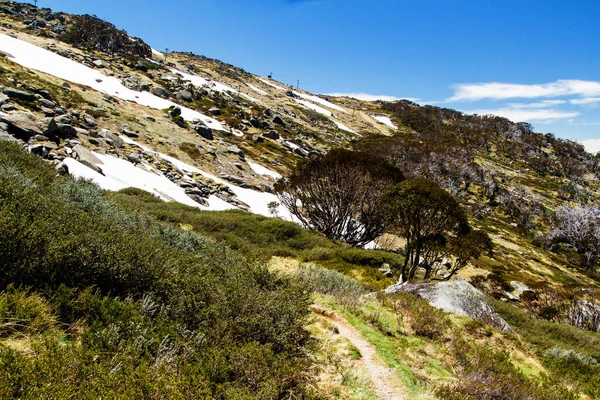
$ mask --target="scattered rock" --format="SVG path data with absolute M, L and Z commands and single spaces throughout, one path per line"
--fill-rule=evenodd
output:
M 275 116 L 273 120 L 273 124 L 274 123 L 281 126 L 285 126 L 285 123 L 281 117 L 277 116 Z
M 120 136 L 108 130 L 104 129 L 98 133 L 99 136 L 112 141 L 117 147 L 124 147 L 125 142 L 124 141 Z
M 76 159 L 81 163 L 87 166 L 98 173 L 102 174 L 102 169 L 97 165 L 102 165 L 102 161 L 96 157 L 93 153 L 84 147 L 80 144 L 76 144 L 73 148 L 74 153 L 76 153 Z
M 5 89 L 4 89 L 3 93 L 10 98 L 18 99 L 24 101 L 31 102 L 35 101 L 35 95 L 32 93 L 25 91 L 17 89 L 11 88 L 7 88 Z
M 253 135 L 253 139 L 254 143 L 259 143 L 264 142 L 265 138 L 259 135 Z
M 212 129 L 202 125 L 196 125 L 195 124 L 194 129 L 199 135 L 208 140 L 213 140 L 213 133 Z
M 182 90 L 178 92 L 175 95 L 177 99 L 184 101 L 189 102 L 193 101 L 193 96 L 191 92 L 187 90 Z
M 168 91 L 164 88 L 160 86 L 155 86 L 151 88 L 151 93 L 157 96 L 164 98 L 168 98 L 169 96 L 169 95 Z
M 238 155 L 240 158 L 244 158 L 245 156 L 243 152 L 238 146 L 234 145 L 230 145 L 227 149 L 228 152 Z
M 8 132 L 17 138 L 27 142 L 32 136 L 41 135 L 44 133 L 39 127 L 40 121 L 35 115 L 27 112 L 14 112 L 14 113 L 0 117 L 0 121 L 6 123 L 8 126 Z
M 214 107 L 208 110 L 211 114 L 217 116 L 221 115 L 222 111 L 218 108 L 216 107 Z
M 280 134 L 276 131 L 273 130 L 263 133 L 263 136 L 270 139 L 277 140 L 280 138 Z
M 121 131 L 123 134 L 131 138 L 137 138 L 139 137 L 139 133 L 135 132 L 130 129 L 126 128 L 123 128 Z

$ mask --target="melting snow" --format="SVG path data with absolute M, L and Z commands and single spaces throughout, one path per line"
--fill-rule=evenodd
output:
M 270 193 L 260 192 L 249 189 L 245 189 L 223 180 L 215 176 L 200 169 L 175 158 L 159 152 L 156 152 L 130 139 L 126 139 L 127 144 L 136 145 L 150 153 L 156 154 L 162 158 L 170 162 L 176 167 L 185 172 L 196 173 L 214 181 L 215 182 L 229 187 L 236 195 L 237 199 L 245 203 L 250 206 L 250 211 L 254 213 L 266 216 L 272 216 L 267 205 L 272 202 L 278 202 L 277 196 Z M 213 196 L 208 199 L 210 205 L 208 209 L 213 211 L 225 209 L 234 209 L 235 207 Z M 292 221 L 297 221 L 285 207 L 278 205 L 277 212 L 280 218 Z M 189 201 L 194 202 L 190 198 L 185 195 Z M 124 160 L 120 160 L 126 163 L 132 164 Z M 111 191 L 116 189 L 107 189 Z M 177 185 L 173 185 L 180 189 Z M 134 185 L 129 186 L 140 187 Z M 104 171 L 103 166 L 100 166 Z
M 335 115 L 331 112 L 325 109 L 306 100 L 302 100 L 294 99 L 295 101 L 304 106 L 317 112 L 330 118 L 331 121 L 337 125 L 339 129 L 353 133 L 360 136 L 359 134 L 345 125 L 333 118 Z
M 206 88 L 208 90 L 215 91 L 226 94 L 231 93 L 244 97 L 254 102 L 259 103 L 263 103 L 263 102 L 245 93 L 243 93 L 229 86 L 219 82 L 210 80 L 199 76 L 183 72 L 174 68 L 170 68 L 171 72 L 178 74 L 182 76 L 185 81 L 191 82 L 194 86 L 202 88 Z
M 257 79 L 271 87 L 281 90 L 287 90 L 287 89 L 283 87 L 272 83 L 265 79 L 261 78 L 257 78 Z
M 322 105 L 326 107 L 346 113 L 348 113 L 349 112 L 344 109 L 336 105 L 317 96 L 312 95 L 308 95 L 295 91 L 293 91 L 294 94 L 305 99 Z
M 154 95 L 148 92 L 137 92 L 123 86 L 117 78 L 106 76 L 96 70 L 24 41 L 0 33 L 0 49 L 12 55 L 12 60 L 26 67 L 34 69 L 74 83 L 88 86 L 96 90 L 124 100 L 132 101 L 141 105 L 157 109 L 165 109 L 171 106 L 180 106 L 183 118 L 190 120 L 202 120 L 211 128 L 217 130 L 226 130 L 218 121 L 203 114 Z
M 90 179 L 102 188 L 107 190 L 116 191 L 129 187 L 133 187 L 150 192 L 166 201 L 176 201 L 191 206 L 202 208 L 201 206 L 186 195 L 184 190 L 159 173 L 154 173 L 137 167 L 128 161 L 116 158 L 112 156 L 95 153 L 93 154 L 103 162 L 99 165 L 104 175 L 100 174 L 72 158 L 66 158 L 64 161 L 68 168 L 71 175 L 78 178 Z
M 250 84 L 246 83 L 247 86 L 259 94 L 264 96 L 268 96 L 268 93 L 258 88 L 257 87 Z
M 390 118 L 391 117 L 379 115 L 373 115 L 372 117 L 376 120 L 384 124 L 393 129 L 397 129 L 399 128 L 395 125 L 393 123 Z
M 359 136 L 363 136 L 356 132 L 338 121 L 334 119 L 330 119 L 338 126 L 339 129 L 355 134 Z
M 214 81 L 195 75 L 183 72 L 179 70 L 174 68 L 170 68 L 171 72 L 178 74 L 182 76 L 184 80 L 191 82 L 194 86 L 201 87 L 205 87 L 212 91 L 217 91 L 223 93 L 229 92 L 238 94 L 239 92 L 231 87 L 216 81 Z
M 274 178 L 276 180 L 282 178 L 282 175 L 263 166 L 257 163 L 251 161 L 247 161 L 248 164 L 254 172 L 260 175 L 267 176 Z
M 317 112 L 328 117 L 332 117 L 333 113 L 323 108 L 308 101 L 304 100 L 293 99 L 298 103 L 304 105 L 304 106 Z

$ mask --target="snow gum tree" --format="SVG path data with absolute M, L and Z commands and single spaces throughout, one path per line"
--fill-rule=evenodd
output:
M 465 214 L 455 198 L 432 181 L 425 179 L 416 179 L 403 182 L 389 190 L 384 198 L 389 218 L 388 223 L 391 231 L 406 240 L 405 249 L 405 260 L 400 273 L 402 281 L 414 280 L 418 268 L 424 269 L 424 279 L 434 278 L 440 268 L 440 262 L 447 257 L 452 257 L 453 262 L 448 261 L 450 271 L 441 279 L 450 279 L 455 273 L 466 265 L 470 259 L 478 257 L 483 250 L 491 250 L 491 241 L 485 233 L 471 229 L 468 224 Z
M 401 171 L 379 158 L 362 152 L 334 149 L 325 155 L 321 155 L 301 162 L 289 176 L 282 179 L 274 186 L 280 201 L 305 227 L 322 233 L 330 239 L 342 240 L 354 246 L 364 246 L 385 232 L 387 219 L 386 208 L 381 206 L 381 198 L 390 187 L 402 181 L 404 177 Z
M 555 212 L 551 222 L 551 229 L 549 235 L 549 240 L 552 245 L 556 245 L 560 243 L 565 243 L 571 245 L 576 251 L 584 256 L 584 266 L 589 269 L 593 269 L 600 261 L 600 208 L 593 206 L 569 206 L 565 205 L 558 208 Z

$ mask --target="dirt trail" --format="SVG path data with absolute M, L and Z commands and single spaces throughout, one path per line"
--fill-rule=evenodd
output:
M 340 335 L 348 340 L 354 346 L 359 350 L 362 357 L 360 361 L 363 365 L 364 369 L 368 374 L 377 395 L 380 399 L 387 400 L 401 400 L 407 398 L 402 389 L 403 385 L 397 377 L 393 368 L 388 368 L 377 354 L 375 348 L 366 340 L 362 336 L 345 318 L 341 317 L 334 313 L 331 313 L 318 306 L 314 306 L 313 311 L 324 316 L 333 324 L 337 327 Z

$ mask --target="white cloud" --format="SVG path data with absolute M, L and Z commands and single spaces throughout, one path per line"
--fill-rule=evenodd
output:
M 547 109 L 534 109 L 508 107 L 504 108 L 470 111 L 464 111 L 468 114 L 493 115 L 504 117 L 515 122 L 522 122 L 539 121 L 572 118 L 581 114 L 578 112 L 569 112 Z
M 544 101 L 532 103 L 509 103 L 508 106 L 509 108 L 528 109 L 534 109 L 547 108 L 552 106 L 559 105 L 567 103 L 567 100 L 544 100 Z
M 454 95 L 447 100 L 448 102 L 467 101 L 476 101 L 486 99 L 490 99 L 531 98 L 566 96 L 576 96 L 589 97 L 600 96 L 600 82 L 596 81 L 570 80 L 558 80 L 554 82 L 543 84 L 523 84 L 501 83 L 497 82 L 485 83 L 459 84 L 453 86 L 455 91 Z
M 588 98 L 574 99 L 570 100 L 570 103 L 574 105 L 588 105 L 598 103 L 600 103 L 600 97 L 586 97 Z
M 600 151 L 600 139 L 590 139 L 586 140 L 583 140 L 579 142 L 585 147 L 586 151 L 591 152 L 589 153 L 595 154 Z
M 397 101 L 405 99 L 414 102 L 421 100 L 418 98 L 401 98 L 393 96 L 385 95 L 375 95 L 364 93 L 330 93 L 324 95 L 328 96 L 339 97 L 350 97 L 358 100 L 369 101 L 379 101 L 377 100 L 386 101 Z

